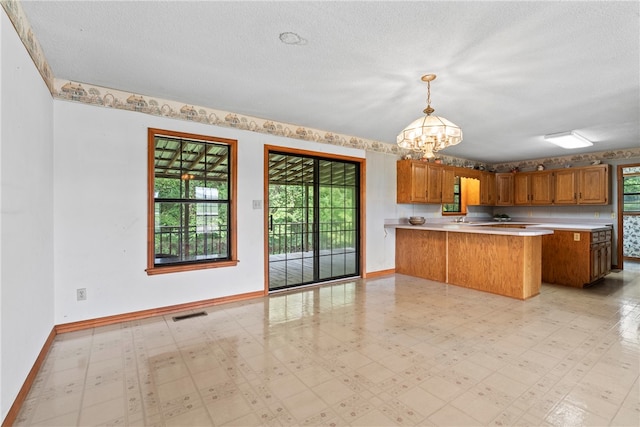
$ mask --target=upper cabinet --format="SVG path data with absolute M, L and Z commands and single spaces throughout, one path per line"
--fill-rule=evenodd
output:
M 605 205 L 610 203 L 610 165 L 595 165 L 585 167 L 569 168 L 547 171 L 516 173 L 504 173 L 496 174 L 496 188 L 498 195 L 496 205 L 537 205 L 541 206 L 558 205 Z
M 576 204 L 578 192 L 577 187 L 578 184 L 575 169 L 562 169 L 554 171 L 555 179 L 555 204 L 563 205 Z
M 514 174 L 514 205 L 549 205 L 553 204 L 554 198 L 554 187 L 553 172 L 549 171 L 540 172 L 520 173 Z
M 610 166 L 605 164 L 571 169 L 563 169 L 554 172 L 555 178 L 555 199 L 554 204 L 559 205 L 585 204 L 590 205 L 605 205 L 610 203 Z
M 606 164 L 544 171 L 513 173 L 493 173 L 437 164 L 414 160 L 399 160 L 397 164 L 397 203 L 418 203 L 445 204 L 454 203 L 454 188 L 457 177 L 479 180 L 479 192 L 476 186 L 474 191 L 480 194 L 469 198 L 469 204 L 496 206 L 527 205 L 532 206 L 567 205 L 581 204 L 586 205 L 605 205 L 610 203 L 610 166 Z
M 442 172 L 442 198 L 441 202 L 445 204 L 455 202 L 455 177 L 456 175 L 454 167 L 444 166 Z
M 397 203 L 427 203 L 428 167 L 428 163 L 419 161 L 405 160 L 401 160 L 397 162 Z
M 429 164 L 427 170 L 428 179 L 427 180 L 427 203 L 442 203 L 443 176 L 444 166 L 437 164 Z
M 495 175 L 496 187 L 496 193 L 497 197 L 495 205 L 499 206 L 509 206 L 514 204 L 514 173 L 499 173 Z
M 443 166 L 420 161 L 410 160 L 401 160 L 397 162 L 397 203 L 441 203 L 442 197 Z
M 489 172 L 481 172 L 479 176 L 480 184 L 480 204 L 492 206 L 496 204 L 497 195 L 496 190 L 496 174 Z
M 609 165 L 597 165 L 578 169 L 578 204 L 608 204 L 610 201 L 610 169 Z

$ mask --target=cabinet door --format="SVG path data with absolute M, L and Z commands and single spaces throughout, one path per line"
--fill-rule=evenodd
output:
M 597 166 L 583 168 L 578 171 L 578 204 L 608 204 L 610 199 L 609 194 L 609 165 L 599 165 Z
M 514 194 L 513 201 L 514 205 L 530 205 L 530 174 L 526 173 L 516 173 L 513 177 L 513 186 L 514 190 L 513 193 Z
M 501 206 L 509 205 L 513 205 L 513 173 L 500 173 L 496 175 L 496 192 L 497 196 L 496 205 Z
M 427 203 L 442 203 L 442 181 L 443 177 L 442 172 L 443 169 L 442 166 L 436 165 L 428 165 L 427 170 L 427 194 L 426 198 Z
M 454 203 L 454 196 L 455 174 L 455 170 L 450 167 L 444 167 L 442 171 L 442 196 L 441 203 Z
M 487 205 L 491 206 L 495 204 L 496 200 L 496 187 L 495 174 L 488 172 L 482 172 L 480 175 L 480 205 Z
M 600 248 L 601 244 L 597 243 L 591 245 L 591 267 L 590 282 L 597 280 L 600 276 L 601 257 L 601 253 Z
M 555 191 L 555 198 L 554 203 L 557 205 L 577 204 L 577 180 L 575 170 L 564 169 L 553 172 L 555 176 L 555 183 L 554 187 Z
M 530 201 L 532 205 L 551 205 L 554 200 L 554 181 L 552 172 L 535 172 L 530 175 L 530 190 L 531 194 Z
M 397 203 L 427 203 L 427 163 L 408 160 L 401 160 L 397 162 Z

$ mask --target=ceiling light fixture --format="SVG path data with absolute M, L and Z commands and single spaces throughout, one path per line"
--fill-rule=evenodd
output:
M 559 133 L 545 135 L 544 139 L 565 149 L 574 149 L 584 147 L 592 146 L 593 143 L 574 131 L 568 131 Z
M 424 158 L 433 158 L 437 152 L 447 147 L 455 145 L 461 142 L 463 138 L 462 131 L 459 127 L 448 120 L 444 118 L 430 115 L 435 111 L 430 105 L 431 101 L 430 94 L 430 84 L 436 77 L 435 73 L 422 76 L 421 80 L 427 83 L 427 107 L 422 111 L 427 115 L 414 121 L 404 128 L 397 137 L 397 143 L 399 147 L 416 151 L 422 152 Z

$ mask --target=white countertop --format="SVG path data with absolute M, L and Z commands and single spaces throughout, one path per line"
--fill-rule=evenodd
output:
M 520 221 L 510 221 L 506 222 L 490 221 L 475 222 L 474 221 L 461 223 L 449 222 L 442 222 L 426 223 L 420 226 L 416 226 L 405 223 L 401 224 L 386 224 L 385 227 L 394 228 L 400 228 L 421 230 L 442 231 L 460 232 L 484 234 L 496 234 L 522 236 L 531 236 L 538 235 L 553 234 L 553 230 L 582 231 L 590 232 L 595 231 L 610 230 L 611 226 L 607 224 L 562 223 L 539 223 Z M 501 227 L 492 227 L 499 224 L 507 226 L 512 224 L 515 228 Z M 525 228 L 516 228 L 519 226 L 525 226 Z
M 583 231 L 602 231 L 611 229 L 611 226 L 607 225 L 599 224 L 580 224 L 576 223 L 574 224 L 566 223 L 562 224 L 554 223 L 542 223 L 538 224 L 528 225 L 527 228 L 546 228 L 556 230 Z
M 450 232 L 456 232 L 480 234 L 506 235 L 517 236 L 539 236 L 549 234 L 553 234 L 553 230 L 549 229 L 534 229 L 512 228 L 500 228 L 485 226 L 481 224 L 461 223 L 426 223 L 422 225 L 398 224 L 393 224 L 385 225 L 385 227 L 394 228 L 435 231 Z

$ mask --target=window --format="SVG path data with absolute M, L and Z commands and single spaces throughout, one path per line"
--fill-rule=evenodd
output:
M 635 175 L 625 175 L 623 178 L 623 212 L 640 212 L 640 174 Z
M 454 196 L 454 203 L 446 204 L 442 204 L 442 211 L 445 213 L 461 213 L 461 180 L 459 176 L 456 176 L 454 182 L 454 188 L 453 192 Z
M 154 129 L 149 129 L 148 134 L 149 161 L 148 165 L 149 195 L 148 259 L 147 274 L 156 274 L 234 265 L 237 261 L 235 220 L 236 156 L 237 141 L 233 140 Z

